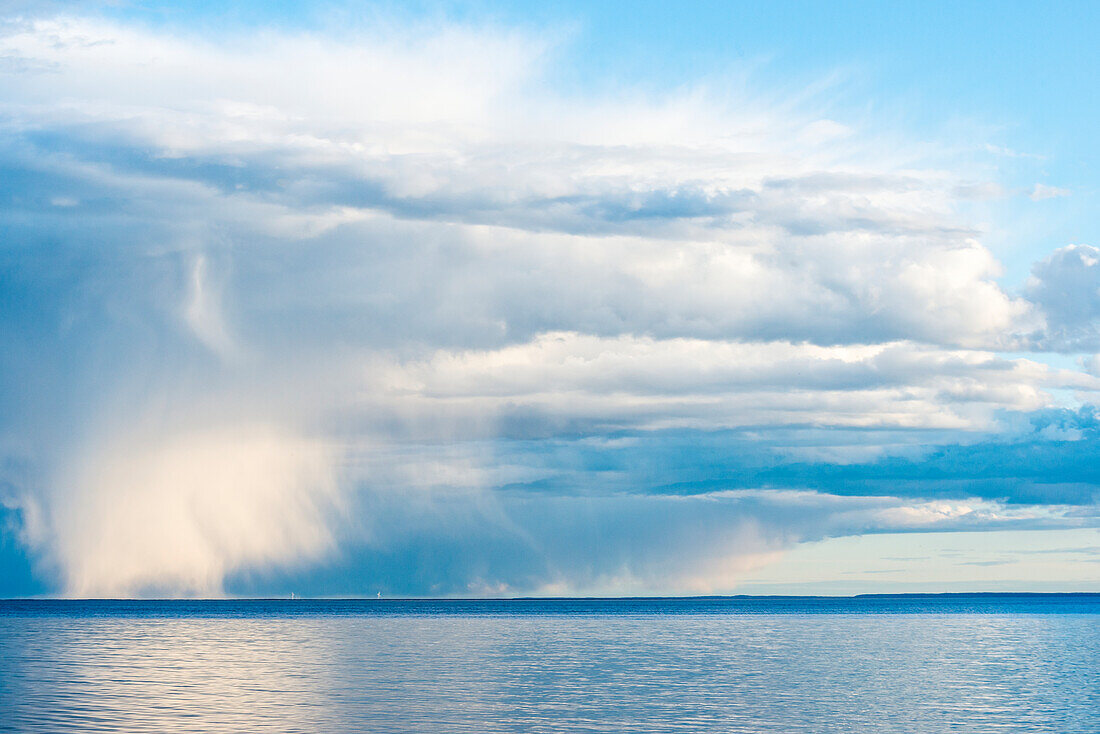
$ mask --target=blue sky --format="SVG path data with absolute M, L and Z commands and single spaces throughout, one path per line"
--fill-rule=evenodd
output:
M 846 3 L 690 4 L 522 4 L 98 4 L 17 2 L 0 5 L 0 338 L 0 595 L 426 594 L 431 595 L 767 593 L 1098 588 L 1100 309 L 1097 191 L 1095 6 Z

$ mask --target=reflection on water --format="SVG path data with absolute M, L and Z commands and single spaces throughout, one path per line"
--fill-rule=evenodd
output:
M 548 614 L 479 616 L 443 614 L 260 616 L 82 616 L 0 615 L 0 731 L 243 732 L 535 732 L 539 731 L 908 732 L 1100 732 L 1100 614 L 953 614 L 650 614 L 640 615 Z

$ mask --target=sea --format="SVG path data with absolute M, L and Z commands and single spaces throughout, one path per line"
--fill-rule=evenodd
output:
M 1100 594 L 833 596 L 829 597 L 733 597 L 626 599 L 98 601 L 0 600 L 0 732 L 425 732 L 780 732 L 967 733 L 1000 732 L 1100 734 Z

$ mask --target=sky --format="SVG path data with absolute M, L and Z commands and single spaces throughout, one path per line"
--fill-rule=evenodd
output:
M 1100 192 L 1095 4 L 841 3 L 561 3 L 97 3 L 0 1 L 0 596 L 435 596 L 772 594 L 938 591 L 1100 591 Z

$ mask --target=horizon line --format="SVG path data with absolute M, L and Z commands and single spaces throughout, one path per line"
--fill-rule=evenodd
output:
M 505 597 L 439 597 L 303 596 L 205 597 L 65 597 L 48 596 L 0 598 L 0 603 L 7 602 L 181 602 L 185 603 L 218 602 L 295 602 L 299 601 L 384 602 L 498 602 L 521 601 L 665 601 L 688 600 L 755 599 L 845 599 L 910 597 L 915 598 L 1010 597 L 1065 597 L 1100 596 L 1100 590 L 1092 591 L 1061 591 L 1055 592 L 1035 591 L 911 592 L 874 592 L 846 595 L 800 594 L 745 594 L 711 595 L 631 596 L 527 596 Z

